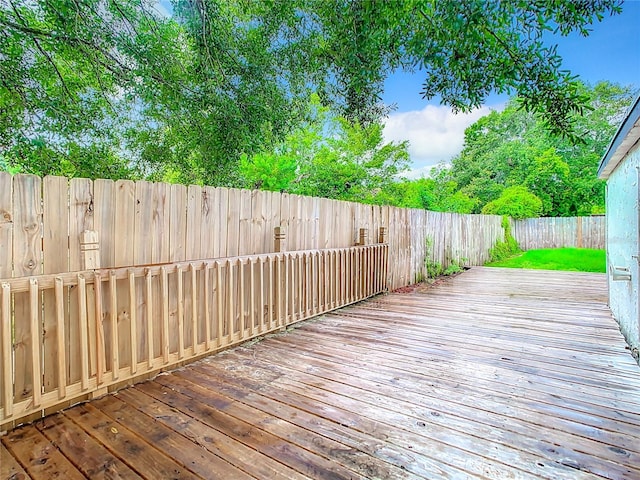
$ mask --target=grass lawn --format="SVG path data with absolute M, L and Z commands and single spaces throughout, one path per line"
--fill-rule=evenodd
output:
M 486 264 L 486 266 L 499 267 L 573 271 L 595 272 L 606 273 L 606 255 L 605 250 L 570 248 L 560 248 L 558 249 L 540 249 L 527 251 L 505 260 Z

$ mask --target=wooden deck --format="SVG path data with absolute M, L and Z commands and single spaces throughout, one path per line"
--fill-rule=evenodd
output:
M 2 478 L 70 479 L 81 478 L 241 478 L 387 479 L 410 478 L 576 479 L 587 478 L 640 479 L 640 369 L 630 355 L 606 304 L 606 280 L 604 275 L 475 268 L 437 286 L 378 297 L 304 323 L 294 330 L 233 350 L 15 430 L 2 438 Z

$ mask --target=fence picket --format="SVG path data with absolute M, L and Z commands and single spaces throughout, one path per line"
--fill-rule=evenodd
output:
M 13 200 L 13 178 L 8 172 L 0 172 L 0 252 L 6 252 L 9 254 L 0 255 L 0 279 L 12 277 L 13 269 L 12 253 L 13 251 L 13 227 L 14 223 Z
M 67 382 L 66 367 L 67 361 L 65 347 L 65 304 L 64 287 L 62 278 L 56 276 L 54 289 L 55 303 L 56 329 L 56 359 L 55 357 L 58 390 L 60 401 L 66 397 L 66 390 Z
M 33 175 L 15 175 L 13 185 L 13 205 L 14 213 L 13 217 L 14 227 L 13 249 L 14 277 L 38 275 L 41 271 L 42 266 L 41 237 L 41 223 L 42 219 L 41 202 L 41 179 Z M 34 388 L 40 386 L 33 383 L 34 373 L 32 360 L 36 350 L 40 350 L 41 336 L 39 314 L 30 310 L 31 303 L 30 294 L 26 293 L 19 293 L 14 295 L 14 343 L 15 381 L 14 388 L 16 400 L 21 400 L 35 395 Z
M 13 384 L 14 372 L 12 357 L 13 346 L 12 331 L 11 293 L 11 289 L 9 283 L 2 283 L 1 288 L 2 293 L 0 307 L 0 336 L 2 352 L 2 381 L 0 384 L 2 391 L 1 400 L 5 418 L 9 418 L 13 415 L 14 393 L 14 388 Z
M 114 262 L 117 267 L 124 267 L 135 264 L 135 240 L 136 184 L 130 181 L 120 180 L 115 183 L 115 207 L 114 216 L 118 229 L 118 233 L 115 237 L 114 244 Z M 131 297 L 128 293 L 129 284 L 128 279 L 116 280 L 115 291 L 117 301 L 115 305 L 116 311 L 116 318 L 111 327 L 117 342 L 111 341 L 112 348 L 117 348 L 119 354 L 118 365 L 123 366 L 127 365 L 135 372 L 137 360 L 133 354 L 133 350 L 137 345 L 132 344 L 131 328 L 136 328 L 136 299 Z
M 192 258 L 211 258 L 216 257 L 214 239 L 216 235 L 217 211 L 217 190 L 213 187 L 202 187 L 201 200 L 201 211 L 200 222 L 198 229 L 200 232 L 200 250 L 199 255 Z
M 69 271 L 68 246 L 68 207 L 67 200 L 68 184 L 66 178 L 48 176 L 43 179 L 43 273 L 60 273 Z M 59 329 L 57 295 L 54 291 L 48 290 L 43 293 L 44 350 L 43 355 L 45 364 L 58 365 L 57 360 L 60 355 L 66 355 L 66 352 L 59 352 L 58 333 Z M 45 392 L 49 392 L 61 387 L 58 382 L 61 374 L 54 369 L 45 369 L 43 383 Z M 62 328 L 64 329 L 64 302 L 62 308 Z M 64 301 L 64 295 L 60 298 Z

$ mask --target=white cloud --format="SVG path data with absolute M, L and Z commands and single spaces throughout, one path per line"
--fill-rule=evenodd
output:
M 419 111 L 400 112 L 390 115 L 385 124 L 384 135 L 386 141 L 402 141 L 406 140 L 410 141 L 409 149 L 412 165 L 408 176 L 416 178 L 428 173 L 431 167 L 441 162 L 448 162 L 462 150 L 465 129 L 483 116 L 487 115 L 493 110 L 501 110 L 503 105 L 491 107 L 484 106 L 469 113 L 462 113 L 454 114 L 449 106 L 440 106 L 428 105 Z

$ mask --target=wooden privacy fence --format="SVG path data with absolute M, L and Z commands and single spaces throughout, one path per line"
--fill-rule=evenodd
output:
M 83 231 L 97 231 L 100 245 L 99 260 L 103 269 L 268 253 L 274 250 L 273 229 L 280 226 L 287 230 L 287 250 L 307 250 L 350 247 L 359 242 L 359 230 L 364 227 L 369 233 L 369 242 L 373 242 L 381 226 L 386 229 L 389 247 L 388 287 L 394 289 L 412 283 L 424 276 L 425 241 L 428 236 L 433 240 L 430 258 L 446 267 L 452 261 L 463 259 L 470 265 L 481 265 L 487 260 L 489 251 L 503 235 L 499 217 L 491 215 L 465 215 L 371 205 L 270 192 L 146 182 L 76 179 L 49 176 L 43 179 L 32 175 L 11 175 L 0 171 L 0 279 L 45 274 L 83 271 L 81 241 Z
M 527 250 L 545 248 L 554 248 L 571 247 L 601 249 L 605 249 L 606 225 L 605 216 L 591 216 L 587 217 L 546 217 L 511 221 L 513 235 L 522 250 Z
M 385 243 L 347 248 L 275 253 L 146 266 L 89 270 L 2 280 L 0 297 L 2 369 L 0 385 L 0 425 L 71 400 L 106 393 L 108 386 L 131 380 L 285 327 L 293 323 L 366 298 L 386 290 L 388 247 Z
M 489 252 L 495 245 L 497 241 L 504 239 L 504 230 L 501 225 L 502 217 L 494 215 L 472 215 L 421 210 L 411 210 L 412 252 L 408 266 L 414 274 L 425 276 L 424 265 L 425 258 L 445 268 L 453 263 L 461 265 L 482 265 L 489 260 Z

